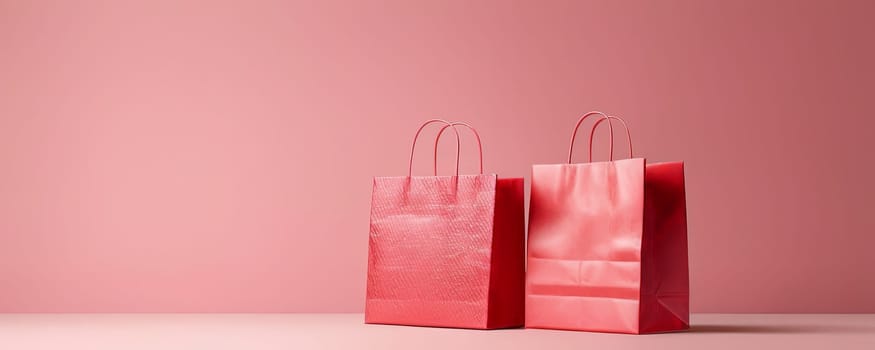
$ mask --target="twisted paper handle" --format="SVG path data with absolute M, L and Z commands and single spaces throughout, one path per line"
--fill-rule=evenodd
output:
M 609 131 L 609 159 L 613 161 L 613 128 L 611 120 L 617 120 L 621 122 L 626 130 L 631 159 L 632 155 L 632 145 L 630 133 L 627 124 L 622 118 L 614 116 L 609 116 L 604 113 L 597 111 L 591 111 L 580 117 L 575 126 L 571 135 L 570 143 L 567 162 L 571 165 L 576 135 L 581 124 L 587 119 L 592 116 L 598 115 L 602 117 L 594 125 L 590 133 L 590 139 L 588 153 L 589 157 L 588 162 L 592 162 L 592 145 L 595 131 L 600 123 L 606 120 L 608 121 Z
M 594 135 L 597 128 L 603 121 L 608 120 L 609 127 L 611 124 L 610 120 L 615 120 L 620 121 L 626 131 L 628 144 L 629 154 L 629 158 L 633 158 L 633 154 L 631 136 L 628 126 L 625 120 L 619 117 L 613 116 L 608 116 L 604 118 L 597 121 L 593 126 L 591 130 L 589 144 L 590 153 L 589 156 L 589 161 L 592 162 L 592 147 Z M 613 147 L 613 133 L 611 136 L 611 147 Z M 613 160 L 613 154 L 611 153 L 609 160 Z
M 433 123 L 445 123 L 444 129 L 441 129 L 442 132 L 446 127 L 452 126 L 452 123 L 441 119 L 432 119 L 425 122 L 420 126 L 415 135 L 413 141 L 409 161 L 408 177 L 412 176 L 413 161 L 415 152 L 416 143 L 420 134 L 425 127 Z M 456 136 L 456 176 L 458 176 L 459 168 L 460 146 L 460 136 L 458 131 L 453 125 L 453 130 Z M 436 158 L 435 163 L 436 165 Z
M 442 127 L 436 137 L 434 147 L 434 175 L 437 176 L 437 165 L 438 147 L 438 143 L 443 133 L 447 128 L 451 127 L 455 128 L 455 126 L 464 126 L 470 130 L 476 138 L 478 148 L 479 156 L 479 173 L 483 175 L 483 157 L 482 144 L 480 136 L 477 130 L 468 124 L 463 122 L 453 122 L 449 124 Z M 459 166 L 458 157 L 457 155 L 456 173 L 458 176 L 459 170 Z

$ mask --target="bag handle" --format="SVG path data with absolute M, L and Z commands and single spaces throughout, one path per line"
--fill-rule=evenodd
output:
M 438 146 L 439 141 L 443 133 L 447 128 L 452 127 L 459 126 L 463 126 L 470 130 L 476 138 L 478 148 L 479 156 L 479 174 L 483 174 L 483 154 L 481 138 L 477 130 L 470 125 L 466 123 L 462 122 L 454 122 L 443 126 L 438 133 L 434 145 L 434 175 L 437 176 L 437 168 Z M 459 171 L 459 167 L 458 152 L 457 156 L 456 173 L 458 177 Z M 458 131 L 456 131 L 457 135 L 458 137 Z M 457 142 L 459 141 L 457 138 Z
M 611 130 L 611 151 L 613 148 L 613 131 L 611 125 L 611 119 L 615 120 L 620 121 L 626 131 L 628 144 L 629 154 L 629 159 L 633 158 L 633 151 L 632 146 L 631 135 L 627 124 L 625 120 L 619 117 L 615 116 L 607 116 L 603 118 L 596 121 L 592 128 L 590 133 L 589 148 L 589 162 L 592 162 L 592 146 L 595 133 L 596 130 L 601 123 L 607 119 L 609 127 Z M 613 161 L 613 153 L 611 152 L 609 160 Z
M 433 123 L 444 123 L 445 127 L 451 126 L 451 123 L 445 120 L 439 119 L 432 119 L 426 121 L 420 126 L 415 135 L 413 141 L 409 161 L 408 177 L 412 177 L 413 160 L 414 158 L 416 143 L 420 134 L 425 127 Z M 458 131 L 454 126 L 453 128 L 454 132 L 456 136 L 456 176 L 458 176 L 459 165 L 460 149 L 460 136 Z
M 571 135 L 569 151 L 568 152 L 568 159 L 567 163 L 570 164 L 572 163 L 572 157 L 574 146 L 575 138 L 577 133 L 580 126 L 585 120 L 591 116 L 598 115 L 602 116 L 602 120 L 609 118 L 605 113 L 597 111 L 592 111 L 587 113 L 580 117 L 575 126 Z M 612 125 L 609 120 L 610 140 L 609 156 L 612 158 L 613 152 L 613 130 Z M 590 153 L 589 163 L 592 159 L 591 155 L 592 153 L 592 148 L 590 143 L 589 155 Z

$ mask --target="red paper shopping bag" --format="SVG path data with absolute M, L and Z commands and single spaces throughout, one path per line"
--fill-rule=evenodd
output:
M 414 137 L 413 148 L 422 129 L 433 122 L 441 122 L 457 135 L 456 176 L 412 176 L 378 177 L 374 179 L 371 209 L 369 251 L 365 323 L 373 323 L 486 329 L 518 327 L 524 323 L 524 191 L 522 178 L 499 179 L 496 174 L 482 174 L 482 146 L 481 151 L 480 175 L 458 175 L 458 133 L 456 126 L 468 124 L 431 120 L 422 125 Z M 411 171 L 413 155 L 411 150 Z
M 533 165 L 529 226 L 526 295 L 526 327 L 629 333 L 645 333 L 680 330 L 689 328 L 689 288 L 685 198 L 683 162 L 648 164 L 644 158 L 632 158 L 629 139 L 630 159 L 571 164 L 571 149 L 567 164 Z M 621 119 L 592 111 L 580 118 L 572 134 L 571 147 L 578 128 L 588 116 L 601 115 L 593 130 L 604 120 L 626 122 Z M 590 135 L 590 162 L 592 140 Z

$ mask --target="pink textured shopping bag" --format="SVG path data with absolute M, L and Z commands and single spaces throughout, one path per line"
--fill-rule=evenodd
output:
M 476 131 L 466 124 L 432 120 L 421 126 L 414 137 L 413 146 L 424 127 L 435 122 L 446 124 L 441 132 L 449 127 L 457 136 L 456 176 L 412 176 L 412 150 L 408 176 L 374 178 L 371 211 L 365 323 L 373 323 L 487 329 L 523 326 L 525 241 L 523 178 L 500 179 L 494 174 L 483 174 L 481 146 L 480 175 L 458 175 L 459 155 L 457 126 L 466 126 L 480 139 Z
M 598 112 L 592 112 L 581 117 L 573 131 L 567 164 L 533 165 L 529 226 L 526 295 L 526 327 L 629 333 L 648 333 L 687 329 L 689 324 L 689 288 L 685 197 L 683 162 L 649 163 L 643 158 L 632 158 L 631 137 L 629 141 L 630 159 L 613 161 L 613 130 L 611 126 L 611 161 L 591 162 L 592 132 L 590 136 L 590 163 L 571 164 L 571 155 L 577 130 L 583 121 L 590 116 L 598 115 L 602 117 L 593 127 L 592 133 L 602 121 L 618 120 L 626 128 L 625 120 Z

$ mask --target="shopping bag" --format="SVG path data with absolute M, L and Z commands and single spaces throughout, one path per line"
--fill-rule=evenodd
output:
M 598 112 L 590 112 L 580 118 L 573 131 L 567 164 L 533 165 L 527 262 L 526 303 L 526 327 L 629 333 L 649 333 L 687 329 L 689 324 L 689 282 L 685 195 L 683 162 L 647 163 L 645 159 L 632 157 L 632 145 L 629 131 L 623 119 Z M 586 118 L 601 115 L 590 134 L 590 163 L 571 164 L 576 131 Z M 611 132 L 611 156 L 608 162 L 592 162 L 592 135 L 600 123 L 607 120 Z M 629 159 L 613 160 L 613 128 L 610 121 L 619 121 L 626 129 L 630 153 Z
M 499 178 L 494 174 L 483 174 L 482 151 L 479 134 L 467 124 L 430 120 L 421 126 L 414 137 L 413 148 L 423 128 L 432 123 L 445 123 L 441 133 L 448 128 L 456 134 L 456 176 L 432 176 L 412 176 L 413 150 L 407 176 L 374 178 L 371 208 L 365 322 L 370 323 L 486 329 L 520 327 L 524 323 L 525 254 L 524 191 L 522 178 Z M 459 143 L 457 126 L 466 126 L 476 135 L 480 153 L 480 175 L 459 175 Z

